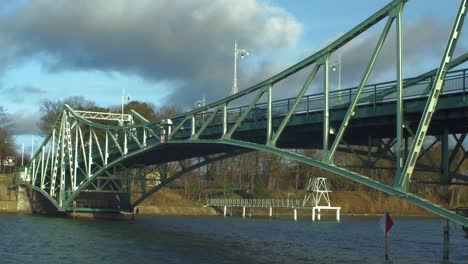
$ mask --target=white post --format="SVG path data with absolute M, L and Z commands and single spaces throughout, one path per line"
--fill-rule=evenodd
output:
M 224 217 L 226 217 L 227 211 L 227 206 L 224 206 Z
M 340 104 L 342 100 L 341 95 L 341 76 L 342 66 L 341 59 L 341 55 L 339 55 L 338 60 L 339 60 L 338 65 L 338 79 L 339 77 L 338 84 L 338 96 L 339 94 L 338 100 Z
M 121 103 L 121 124 L 123 127 L 124 111 L 124 101 L 125 93 L 124 88 L 122 88 Z
M 321 215 L 320 208 L 318 208 L 317 220 L 318 218 L 319 222 L 321 219 Z
M 269 207 L 269 217 L 272 217 L 272 207 Z
M 234 58 L 234 70 L 233 87 L 231 93 L 232 94 L 236 94 L 238 92 L 237 83 L 237 50 L 237 40 L 235 40 Z
M 31 160 L 32 160 L 34 153 L 34 134 L 32 137 L 31 153 Z
M 315 221 L 315 207 L 313 207 L 312 210 L 312 221 Z
M 239 53 L 243 59 L 245 57 L 243 56 L 247 56 L 250 54 L 244 49 L 238 49 L 237 43 L 237 39 L 235 42 L 234 57 L 234 71 L 233 86 L 231 92 L 232 95 L 236 94 L 238 92 L 237 77 L 237 57 Z
M 245 215 L 246 209 L 247 208 L 243 207 L 243 214 L 242 215 L 244 219 L 245 217 Z
M 297 210 L 298 209 L 294 208 L 294 221 L 297 221 Z
M 24 166 L 23 162 L 24 160 L 24 149 L 25 147 L 23 142 L 22 147 L 22 151 L 21 162 L 21 166 Z
M 340 222 L 340 209 L 337 209 L 336 214 L 336 218 L 337 222 Z

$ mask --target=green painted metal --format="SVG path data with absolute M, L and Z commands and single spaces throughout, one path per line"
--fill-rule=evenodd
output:
M 256 96 L 248 107 L 237 120 L 235 123 L 228 132 L 224 135 L 222 136 L 225 138 L 230 138 L 232 135 L 238 128 L 245 119 L 247 116 L 255 106 L 258 101 L 261 97 L 265 91 L 263 90 L 259 92 L 258 92 Z
M 249 149 L 257 150 L 272 153 L 289 159 L 294 161 L 298 161 L 330 172 L 341 176 L 370 187 L 388 194 L 402 198 L 422 208 L 432 212 L 438 215 L 465 226 L 468 226 L 468 218 L 458 215 L 451 211 L 415 195 L 404 191 L 398 188 L 384 184 L 370 178 L 334 165 L 315 160 L 300 154 L 282 149 L 271 147 L 264 145 L 230 139 L 217 139 L 215 140 L 198 140 L 197 144 L 203 143 L 210 144 L 214 144 L 212 143 L 240 146 Z M 168 144 L 190 144 L 190 142 L 183 140 L 174 140 Z
M 150 121 L 145 118 L 137 112 L 135 110 L 131 109 L 130 109 L 129 113 L 134 117 L 135 117 L 139 120 L 144 123 L 149 123 Z
M 203 161 L 188 167 L 180 165 L 182 169 L 170 177 L 161 182 L 159 185 L 155 186 L 151 189 L 146 192 L 140 197 L 131 204 L 133 209 L 150 196 L 176 179 L 190 172 L 200 168 L 214 162 L 226 159 L 232 157 L 240 155 L 251 151 L 253 150 L 247 149 L 240 149 L 242 150 L 235 151 L 210 158 L 206 159 Z
M 449 133 L 448 132 L 448 128 L 445 128 L 443 132 L 442 138 L 442 142 L 441 147 L 442 147 L 441 156 L 442 169 L 441 176 L 441 184 L 449 184 L 450 180 L 450 174 L 449 159 L 448 150 L 449 146 L 448 137 Z
M 397 75 L 396 77 L 397 89 L 396 117 L 396 141 L 396 175 L 400 175 L 403 164 L 403 124 L 404 120 L 403 105 L 403 90 L 402 67 L 402 15 L 403 11 L 404 3 L 401 3 L 398 7 L 394 9 L 395 13 L 394 16 L 396 19 L 396 48 L 397 46 L 396 55 L 397 61 L 396 65 L 396 69 Z
M 286 114 L 277 130 L 273 133 L 273 137 L 267 144 L 271 146 L 275 146 L 277 141 L 288 123 L 291 117 L 295 111 L 297 107 L 311 83 L 315 77 L 320 67 L 320 65 L 315 65 L 315 66 L 309 75 L 306 81 L 295 100 L 293 104 L 290 108 L 287 114 Z M 270 116 L 268 123 L 268 127 L 271 127 L 271 87 L 268 88 L 269 104 L 269 111 L 268 115 Z
M 374 51 L 371 59 L 363 76 L 358 89 L 357 89 L 355 97 L 353 101 L 349 106 L 346 115 L 343 120 L 339 130 L 331 147 L 326 158 L 326 162 L 331 163 L 334 155 L 339 143 L 340 143 L 348 125 L 350 120 L 354 114 L 360 95 L 363 89 L 366 84 L 374 65 L 377 58 L 379 54 L 393 22 L 394 18 L 390 17 L 389 18 L 384 28 Z
M 266 141 L 267 143 L 271 140 L 272 136 L 273 127 L 272 126 L 272 86 L 271 84 L 268 88 L 267 108 L 267 134 Z
M 204 121 L 202 126 L 196 133 L 196 134 L 191 137 L 192 140 L 196 139 L 200 138 L 199 137 L 205 130 L 208 126 L 213 120 L 216 116 L 216 115 L 220 109 L 224 105 L 218 105 L 214 110 L 207 120 L 205 122 Z
M 323 98 L 324 102 L 323 113 L 323 136 L 322 143 L 323 141 L 322 156 L 322 160 L 327 161 L 329 160 L 329 145 L 330 123 L 329 100 L 329 66 L 330 54 L 328 53 L 323 57 L 324 73 L 324 89 Z
M 312 55 L 296 64 L 286 69 L 272 77 L 251 87 L 239 92 L 238 93 L 211 104 L 199 108 L 186 113 L 174 116 L 174 118 L 181 117 L 188 115 L 194 115 L 212 108 L 219 104 L 229 103 L 234 100 L 249 94 L 260 89 L 263 89 L 280 81 L 292 75 L 314 63 L 328 53 L 332 53 L 336 50 L 345 45 L 370 28 L 388 16 L 391 11 L 402 2 L 407 2 L 407 0 L 394 0 L 362 22 L 351 30 L 340 37 L 338 39 Z
M 278 74 L 237 94 L 192 111 L 171 117 L 175 127 L 165 144 L 160 143 L 164 121 L 149 122 L 136 112 L 130 112 L 141 124 L 114 126 L 97 124 L 83 118 L 67 105 L 62 108 L 62 114 L 53 125 L 53 129 L 34 156 L 28 170 L 31 180 L 26 184 L 44 195 L 61 211 L 66 211 L 81 192 L 109 192 L 128 193 L 130 186 L 129 168 L 141 157 L 148 154 L 161 156 L 150 161 L 158 163 L 166 161 L 161 151 L 170 150 L 173 144 L 208 144 L 215 149 L 221 146 L 217 153 L 225 152 L 224 147 L 233 146 L 223 157 L 240 153 L 239 148 L 244 151 L 257 150 L 266 151 L 329 171 L 384 192 L 401 197 L 421 207 L 461 224 L 468 225 L 467 219 L 456 215 L 445 209 L 408 192 L 399 185 L 390 186 L 331 164 L 335 152 L 339 144 L 349 145 L 351 138 L 342 139 L 351 118 L 364 124 L 378 124 L 384 122 L 380 117 L 397 116 L 396 140 L 399 150 L 396 158 L 400 163 L 401 157 L 404 89 L 410 89 L 409 84 L 427 84 L 426 80 L 432 76 L 437 76 L 429 99 L 432 110 L 436 110 L 432 93 L 440 87 L 448 69 L 467 60 L 467 53 L 450 63 L 451 53 L 462 26 L 456 22 L 443 61 L 438 71 L 426 73 L 419 77 L 403 81 L 401 73 L 402 58 L 401 15 L 405 0 L 392 2 L 347 33 L 318 52 Z M 329 55 L 386 17 L 388 18 L 372 57 L 357 89 L 348 89 L 334 93 L 329 91 L 328 69 Z M 394 19 L 397 23 L 397 81 L 371 86 L 365 85 Z M 275 146 L 288 143 L 283 134 L 290 133 L 288 126 L 299 132 L 309 130 L 323 135 L 322 141 L 325 159 L 320 162 Z M 272 95 L 274 84 L 313 64 L 317 64 L 296 98 L 273 102 Z M 438 106 L 442 109 L 454 110 L 447 116 L 466 117 L 463 111 L 468 105 L 460 102 L 459 89 L 453 94 L 448 93 Z M 304 95 L 307 89 L 318 70 L 319 65 L 324 65 L 324 94 Z M 214 161 L 216 157 L 192 166 L 181 166 L 181 171 L 171 177 L 162 179 L 163 183 L 145 193 L 140 202 L 172 180 L 191 170 L 195 169 Z M 405 102 L 405 113 L 420 114 L 426 94 L 420 93 L 418 98 Z M 247 107 L 227 109 L 230 102 L 247 96 L 255 96 Z M 341 121 L 341 126 L 330 151 L 328 141 L 330 124 Z M 337 95 L 349 95 L 349 106 L 341 105 L 330 107 L 329 99 Z M 464 70 L 449 74 L 448 78 L 467 78 Z M 459 11 L 456 21 L 463 22 L 466 1 L 462 1 L 463 11 Z M 266 103 L 257 103 L 266 92 L 269 98 Z M 220 123 L 215 118 L 222 107 L 223 117 Z M 204 156 L 193 149 L 188 157 Z M 384 99 L 396 91 L 398 95 L 395 100 Z M 286 104 L 288 108 L 287 113 L 276 113 Z M 206 120 L 203 113 L 211 113 Z M 388 150 L 394 144 L 387 142 Z M 361 98 L 363 92 L 370 96 Z M 417 137 L 425 136 L 418 132 Z M 296 142 L 303 140 L 295 137 Z M 272 129 L 278 126 L 276 133 Z M 197 124 L 202 124 L 197 131 Z M 204 139 L 219 137 L 221 139 Z
M 422 116 L 407 160 L 401 174 L 396 177 L 394 185 L 396 187 L 408 191 L 410 179 L 416 163 L 417 157 L 420 151 L 433 114 L 436 109 L 437 104 L 440 93 L 448 68 L 448 64 L 450 61 L 461 32 L 466 12 L 466 8 L 467 0 L 462 0 L 452 28 L 443 56 L 432 86 L 431 91 Z

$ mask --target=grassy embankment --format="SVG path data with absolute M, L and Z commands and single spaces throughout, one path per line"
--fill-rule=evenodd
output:
M 381 215 L 386 210 L 396 216 L 431 216 L 431 213 L 397 197 L 393 197 L 379 192 L 365 192 L 361 191 L 343 192 L 336 191 L 330 194 L 332 206 L 342 206 L 341 215 Z M 214 215 L 215 211 L 208 208 L 201 208 L 205 204 L 205 200 L 190 200 L 185 197 L 183 190 L 175 190 L 163 188 L 150 197 L 140 205 L 140 213 L 150 215 Z M 422 195 L 423 198 L 430 200 L 447 208 L 451 208 L 463 205 L 468 205 L 468 188 L 463 188 L 454 193 L 458 201 L 454 205 L 454 197 L 449 197 L 448 200 L 432 195 Z M 267 209 L 258 209 L 251 209 L 252 214 L 257 215 L 267 215 Z M 278 209 L 277 215 L 291 215 L 292 213 L 290 209 Z M 275 198 L 287 198 L 287 192 L 278 192 L 271 195 Z M 311 211 L 303 210 L 298 213 L 304 215 L 309 215 Z M 234 209 L 234 214 L 240 214 L 241 209 Z M 242 198 L 238 195 L 234 195 L 230 198 Z M 297 197 L 303 197 L 303 193 L 298 193 Z M 329 214 L 335 214 L 332 210 Z

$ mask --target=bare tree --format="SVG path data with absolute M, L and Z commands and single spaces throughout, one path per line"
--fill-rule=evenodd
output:
M 42 114 L 39 126 L 42 134 L 45 135 L 50 131 L 55 121 L 58 116 L 61 109 L 65 104 L 69 105 L 72 109 L 79 110 L 97 110 L 103 108 L 98 108 L 94 102 L 86 99 L 82 96 L 73 96 L 60 100 L 54 101 L 48 100 L 44 100 L 41 105 L 40 110 L 41 114 Z

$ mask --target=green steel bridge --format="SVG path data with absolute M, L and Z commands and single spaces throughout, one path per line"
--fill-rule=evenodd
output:
M 254 150 L 267 152 L 328 171 L 391 195 L 397 196 L 438 215 L 468 227 L 468 218 L 422 198 L 411 192 L 411 183 L 429 181 L 423 177 L 413 178 L 414 171 L 437 173 L 440 177 L 434 183 L 446 185 L 468 183 L 468 176 L 459 171 L 467 154 L 464 143 L 468 129 L 468 103 L 466 98 L 468 71 L 462 67 L 468 57 L 468 52 L 453 59 L 454 50 L 461 32 L 466 11 L 466 0 L 461 1 L 438 68 L 409 79 L 402 79 L 402 46 L 402 15 L 406 0 L 394 0 L 348 32 L 324 48 L 267 80 L 214 103 L 156 122 L 150 122 L 132 109 L 129 115 L 97 113 L 78 111 L 64 105 L 52 129 L 28 165 L 24 185 L 39 194 L 59 212 L 76 211 L 130 211 L 146 198 L 178 177 L 213 162 Z M 329 78 L 330 57 L 346 44 L 381 21 L 386 21 L 379 39 L 374 45 L 369 62 L 357 87 L 330 92 Z M 396 77 L 394 81 L 368 85 L 368 79 L 393 24 L 395 28 Z M 376 168 L 379 160 L 391 160 L 396 172 L 393 184 L 387 184 L 352 171 L 334 158 L 337 152 L 355 154 L 362 161 L 363 167 Z M 292 98 L 272 100 L 291 88 L 280 84 L 300 74 L 307 73 L 304 83 L 297 88 L 297 95 Z M 151 165 L 159 165 L 158 177 L 148 181 L 143 173 L 133 173 L 134 169 L 143 169 Z M 318 149 L 322 155 L 319 159 L 308 157 L 291 149 Z M 428 153 L 436 145 L 442 148 L 441 164 L 436 164 Z M 178 162 L 178 171 L 168 176 L 163 167 L 170 163 Z M 142 194 L 136 199 L 131 199 L 131 188 L 138 182 Z M 119 125 L 106 124 L 90 121 L 98 119 L 120 121 Z

